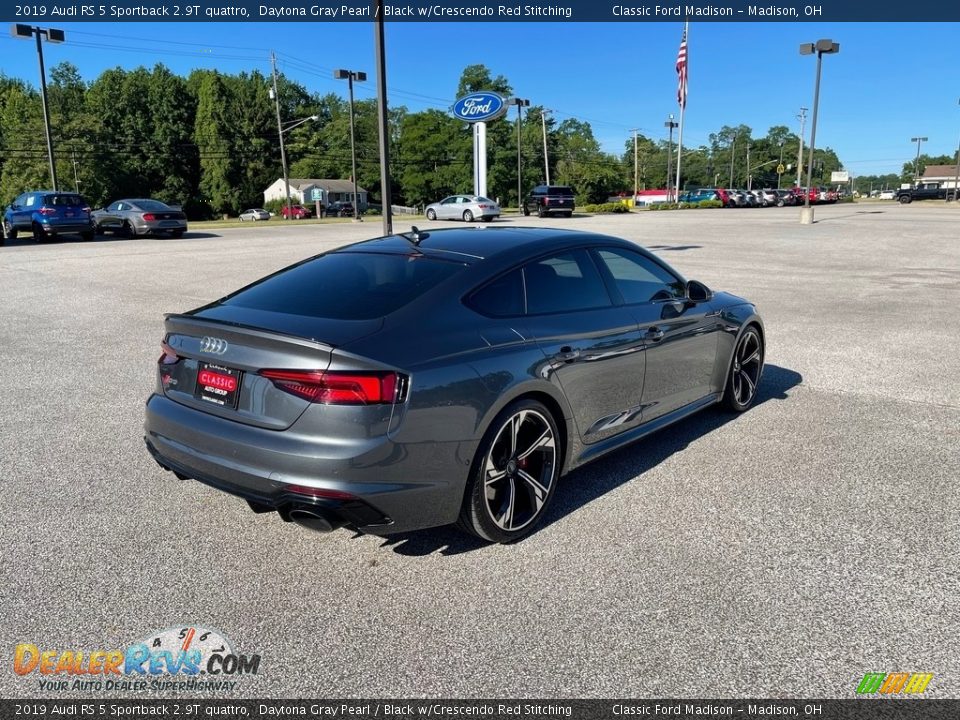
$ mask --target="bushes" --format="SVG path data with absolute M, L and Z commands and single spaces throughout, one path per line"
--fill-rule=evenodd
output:
M 582 207 L 582 211 L 589 213 L 605 214 L 614 213 L 629 213 L 631 209 L 624 204 L 617 202 L 607 202 L 609 203 L 595 204 L 588 204 Z
M 664 203 L 658 203 L 647 206 L 646 210 L 650 211 L 667 210 L 707 209 L 723 207 L 723 203 L 718 200 L 703 200 L 698 202 Z

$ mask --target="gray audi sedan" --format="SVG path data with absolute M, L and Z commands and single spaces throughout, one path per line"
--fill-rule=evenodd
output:
M 322 532 L 345 526 L 379 535 L 455 523 L 489 542 L 511 542 L 531 532 L 544 517 L 562 474 L 718 402 L 738 413 L 753 404 L 764 363 L 764 327 L 753 304 L 686 279 L 657 257 L 625 239 L 548 228 L 478 228 L 412 232 L 369 240 L 307 259 L 194 311 L 166 316 L 155 391 L 146 404 L 145 441 L 161 467 L 244 498 L 255 512 L 277 512 L 281 518 Z

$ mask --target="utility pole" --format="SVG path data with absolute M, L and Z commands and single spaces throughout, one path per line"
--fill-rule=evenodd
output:
M 750 161 L 750 154 L 751 146 L 749 141 L 746 146 L 746 162 L 748 175 L 747 180 L 747 189 L 748 191 L 752 190 L 752 175 Z
M 734 164 L 736 141 L 737 136 L 735 133 L 731 141 L 730 169 L 730 175 L 729 188 L 734 190 Z
M 912 137 L 911 142 L 917 142 L 917 153 L 915 163 L 915 168 L 914 185 L 916 186 L 919 180 L 919 162 L 921 151 L 921 143 L 926 141 L 929 139 L 926 137 Z
M 78 175 L 76 154 L 75 150 L 72 150 L 72 160 L 74 173 L 75 183 L 75 190 L 79 195 L 79 182 Z
M 672 144 L 673 130 L 680 124 L 674 121 L 674 115 L 670 114 L 668 120 L 664 123 L 665 127 L 669 128 L 669 136 L 667 154 L 667 201 L 669 202 L 673 199 L 672 182 Z
M 800 112 L 796 117 L 800 120 L 800 128 L 799 145 L 797 167 L 797 178 L 796 185 L 800 187 L 802 180 L 803 152 L 806 113 L 809 108 L 801 107 Z
M 280 149 L 281 155 L 283 176 L 285 185 L 286 207 L 286 213 L 281 213 L 284 220 L 288 220 L 292 219 L 291 206 L 292 205 L 287 161 L 283 136 L 283 131 L 278 90 L 276 62 L 275 52 L 271 52 L 272 74 L 272 94 L 275 104 Z
M 380 150 L 381 196 L 383 227 L 384 235 L 391 235 L 393 231 L 391 180 L 389 164 L 389 136 L 384 26 L 384 15 L 383 0 L 376 0 L 376 16 L 377 20 L 374 24 L 375 48 L 375 58 L 377 70 L 378 128 Z
M 632 129 L 633 137 L 634 163 L 634 170 L 633 197 L 634 205 L 636 202 L 637 193 L 639 186 L 639 167 L 638 144 L 638 129 Z
M 778 185 L 777 190 L 781 189 L 782 179 L 782 172 L 781 172 L 783 164 L 784 140 L 781 140 L 779 144 L 780 146 L 780 158 L 778 166 Z
M 551 184 L 550 178 L 548 148 L 547 139 L 546 116 L 550 111 L 542 108 L 541 117 L 543 133 L 543 144 L 544 156 L 545 176 L 546 184 L 549 185 Z

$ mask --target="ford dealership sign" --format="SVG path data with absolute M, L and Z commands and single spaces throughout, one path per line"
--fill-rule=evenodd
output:
M 458 119 L 473 123 L 493 120 L 506 112 L 507 106 L 505 100 L 496 93 L 483 91 L 472 93 L 457 100 L 453 107 L 453 113 Z

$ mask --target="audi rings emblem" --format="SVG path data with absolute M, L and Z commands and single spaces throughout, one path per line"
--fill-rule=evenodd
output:
M 200 352 L 210 354 L 221 355 L 225 353 L 228 348 L 228 342 L 222 339 L 208 336 L 204 336 L 201 340 L 200 345 Z

